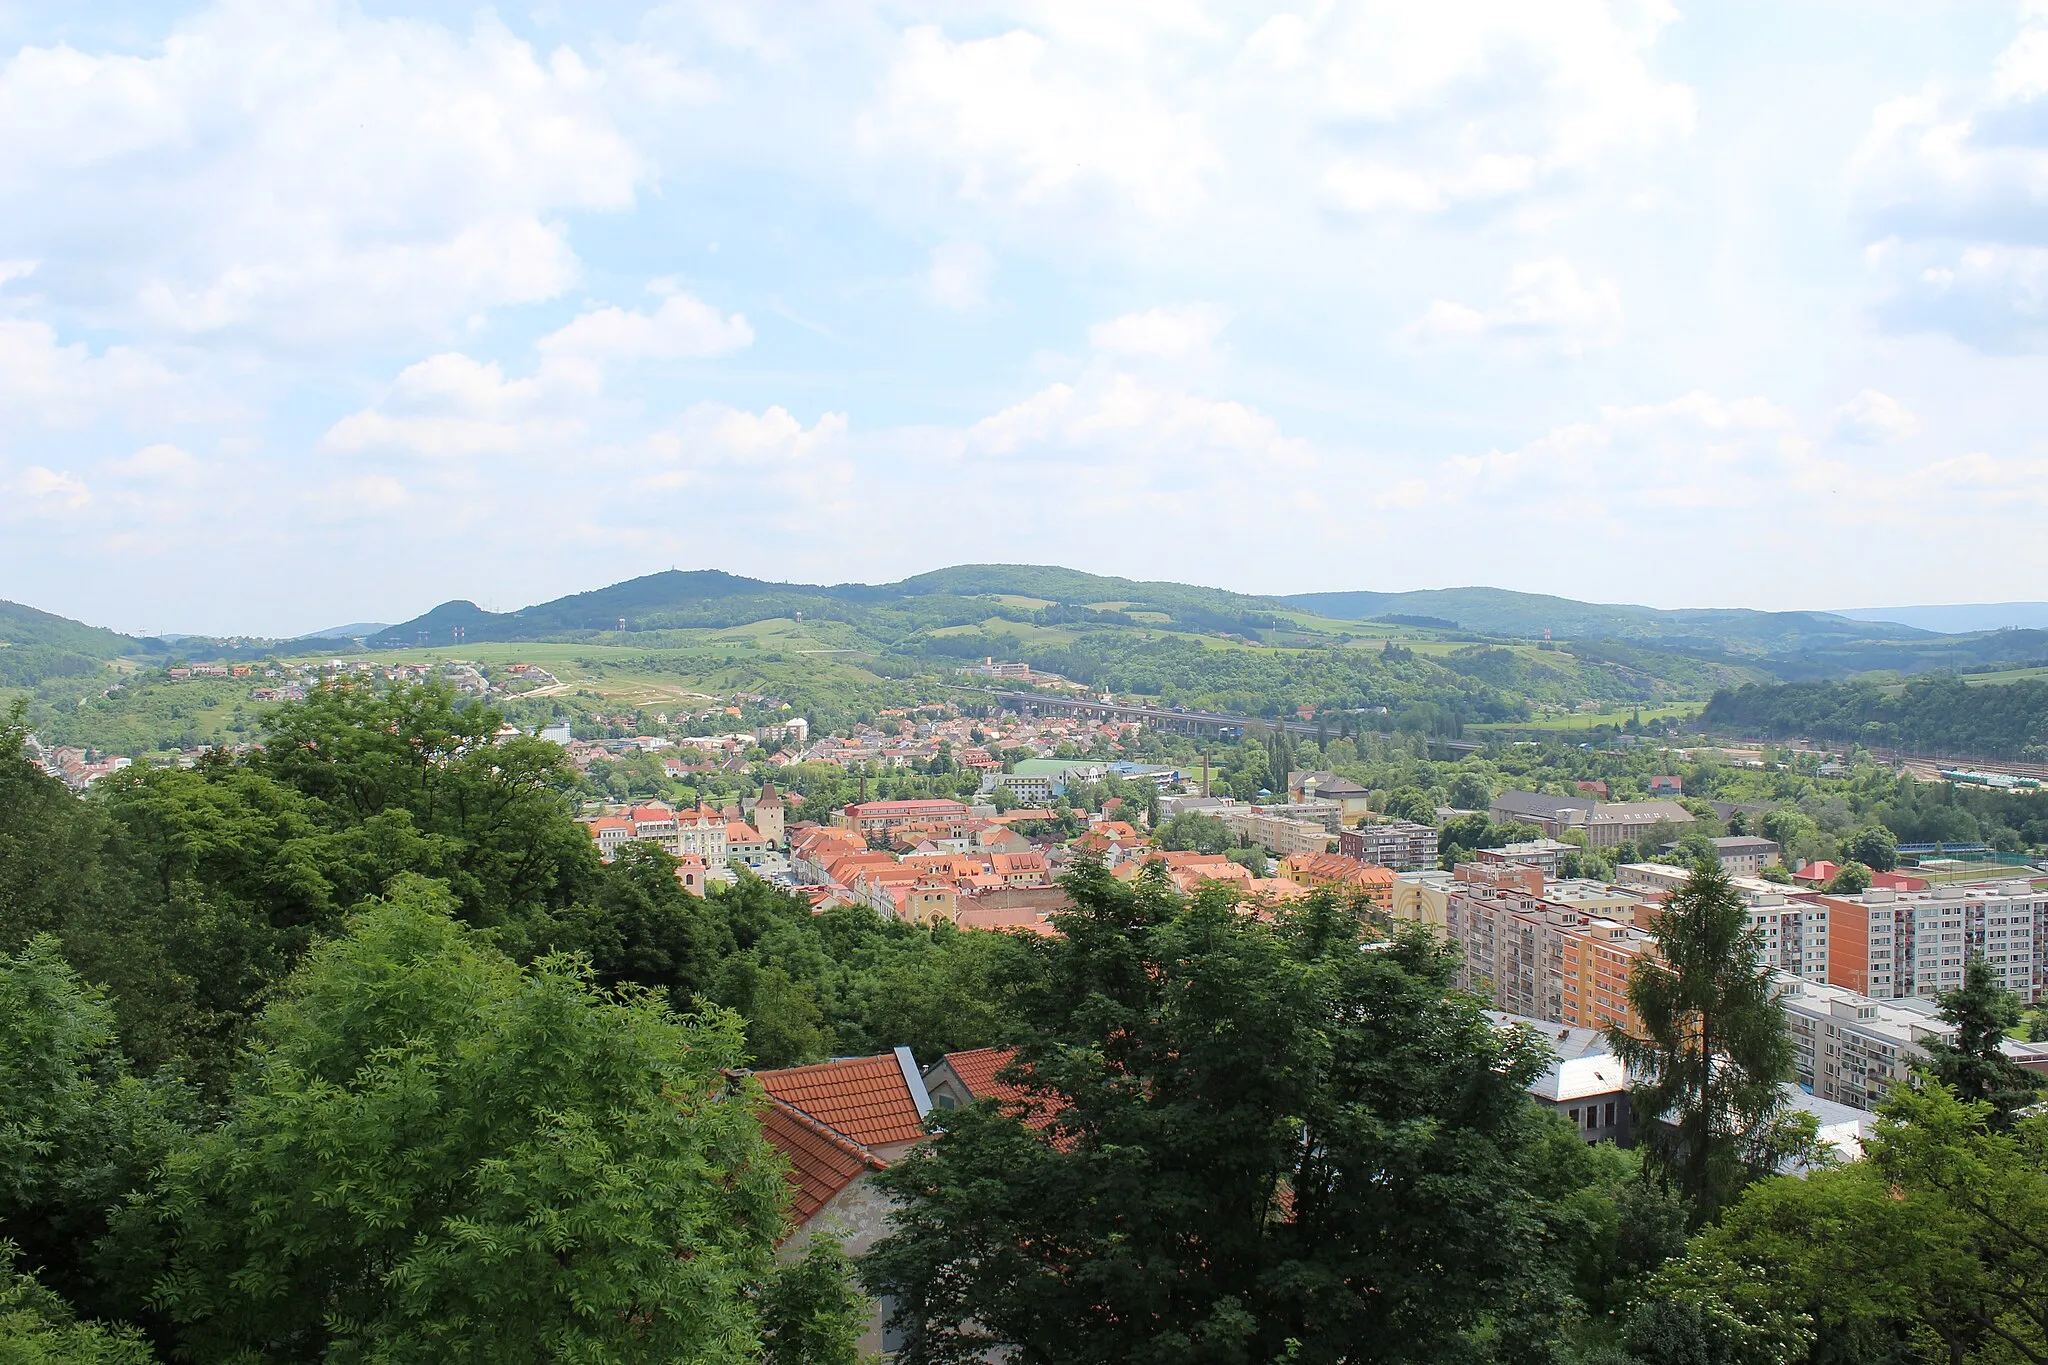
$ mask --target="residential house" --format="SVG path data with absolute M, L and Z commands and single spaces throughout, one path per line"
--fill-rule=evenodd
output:
M 1395 876 L 1393 870 L 1337 854 L 1317 852 L 1295 854 L 1284 861 L 1288 878 L 1305 887 L 1333 887 L 1348 894 L 1366 896 L 1379 910 L 1391 909 Z
M 1632 1145 L 1634 1130 L 1626 1066 L 1613 1053 L 1603 1030 L 1559 1025 L 1555 1022 L 1488 1010 L 1488 1015 L 1502 1031 L 1519 1026 L 1539 1035 L 1553 1055 L 1545 1071 L 1526 1086 L 1539 1105 L 1567 1119 L 1585 1142 L 1612 1141 L 1622 1146 Z
M 789 1227 L 777 1253 L 786 1260 L 798 1259 L 816 1237 L 835 1238 L 849 1256 L 859 1259 L 887 1234 L 894 1201 L 871 1179 L 922 1141 L 932 1101 L 908 1047 L 898 1047 L 892 1053 L 754 1073 L 767 1097 L 762 1116 L 763 1136 L 786 1158 L 792 1194 Z M 886 1327 L 887 1305 L 877 1301 L 858 1347 L 869 1355 L 893 1351 L 902 1345 Z
M 1575 846 L 1555 839 L 1544 838 L 1536 840 L 1513 843 L 1494 849 L 1475 850 L 1472 856 L 1476 862 L 1488 864 L 1515 864 L 1537 868 L 1547 877 L 1558 876 L 1563 856 L 1567 853 L 1575 851 Z
M 1234 832 L 1284 858 L 1299 853 L 1323 853 L 1338 839 L 1323 823 L 1276 814 L 1272 808 L 1253 806 L 1233 806 L 1219 812 L 1220 818 Z
M 925 799 L 920 800 L 872 801 L 847 806 L 838 816 L 839 824 L 866 837 L 886 836 L 898 828 L 915 823 L 950 824 L 969 819 L 968 807 L 957 801 L 948 799 Z
M 1320 771 L 1291 771 L 1287 777 L 1287 788 L 1291 800 L 1300 803 L 1334 803 L 1340 807 L 1343 822 L 1348 823 L 1370 814 L 1370 794 L 1365 788 L 1332 772 Z

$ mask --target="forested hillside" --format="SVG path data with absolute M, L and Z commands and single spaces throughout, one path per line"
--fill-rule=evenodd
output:
M 1954 676 L 1913 680 L 1899 687 L 1859 681 L 1752 685 L 1716 693 L 1704 711 L 1703 722 L 1716 730 L 1770 737 L 1795 736 L 1924 752 L 2040 761 L 2048 758 L 2048 682 L 2034 681 L 1972 685 Z
M 160 642 L 140 640 L 15 603 L 0 601 L 0 688 L 26 688 L 49 678 L 70 677 L 103 672 L 107 660 L 163 648 Z

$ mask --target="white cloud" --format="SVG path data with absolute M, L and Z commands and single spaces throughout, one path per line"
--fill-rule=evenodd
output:
M 972 242 L 951 242 L 934 247 L 924 283 L 927 296 L 940 307 L 959 310 L 978 306 L 986 302 L 994 264 L 993 257 L 984 247 Z
M 1648 149 L 1690 133 L 1695 115 L 1691 90 L 1653 75 L 1646 58 L 1661 31 L 1678 16 L 1669 4 L 1580 0 L 1535 6 L 1503 0 L 1424 5 L 1378 0 L 1374 3 L 1320 8 L 1312 17 L 1288 15 L 1271 20 L 1247 48 L 1247 65 L 1308 99 L 1327 139 L 1357 144 L 1330 159 L 1321 183 L 1329 205 L 1347 213 L 1430 212 L 1505 201 L 1589 170 L 1614 153 Z
M 542 56 L 486 14 L 465 38 L 419 20 L 371 18 L 337 0 L 223 0 L 178 25 L 160 46 L 144 55 L 26 46 L 0 67 L 0 195 L 14 207 L 16 239 L 49 248 L 64 268 L 47 271 L 47 293 L 186 335 L 242 328 L 295 347 L 337 337 L 433 333 L 482 308 L 554 297 L 579 275 L 559 213 L 626 208 L 650 170 L 605 112 L 602 75 L 566 48 Z
M 576 357 L 594 360 L 667 360 L 713 357 L 750 346 L 755 336 L 744 315 L 721 316 L 717 310 L 686 293 L 671 292 L 652 315 L 610 307 L 584 313 L 536 344 L 543 357 Z
M 1096 351 L 1119 356 L 1179 362 L 1206 360 L 1213 356 L 1217 339 L 1230 318 L 1227 310 L 1216 304 L 1202 303 L 1177 306 L 1157 307 L 1091 326 L 1088 335 L 1091 347 Z
M 362 474 L 328 481 L 307 492 L 300 500 L 306 517 L 315 523 L 336 524 L 383 518 L 405 511 L 416 504 L 412 492 L 401 480 L 386 474 Z
M 2048 250 L 2041 245 L 2048 213 L 2048 6 L 2030 4 L 2022 7 L 2023 28 L 1973 88 L 1958 90 L 1933 86 L 1879 105 L 1849 167 L 1851 196 L 1876 240 L 1866 258 L 1893 290 L 1881 316 L 1900 329 L 1938 328 L 1987 351 L 2048 349 Z
M 883 80 L 880 101 L 858 120 L 857 142 L 873 159 L 926 164 L 964 201 L 1029 213 L 1130 209 L 1153 219 L 1184 212 L 1203 200 L 1215 155 L 1198 115 L 1146 80 L 1145 63 L 1130 61 L 1131 53 L 1071 42 L 1018 27 L 990 38 L 954 40 L 936 26 L 918 26 L 900 36 Z
M 500 366 L 458 353 L 443 353 L 405 368 L 378 404 L 345 417 L 331 427 L 321 443 L 327 449 L 345 452 L 392 448 L 438 458 L 537 452 L 555 448 L 581 433 L 583 423 L 570 413 L 577 401 L 597 395 L 598 371 L 579 359 L 544 367 L 531 378 L 507 381 Z
M 1315 451 L 1307 442 L 1286 436 L 1272 418 L 1242 403 L 1201 397 L 1112 370 L 1097 370 L 1074 384 L 1056 383 L 972 425 L 965 433 L 964 452 L 986 460 L 1028 455 L 1030 468 L 1041 462 L 1085 467 L 1091 487 L 1149 488 L 1161 494 L 1200 487 L 1206 496 L 1214 496 L 1213 475 L 1226 470 L 1234 479 L 1254 470 L 1302 472 L 1317 464 Z
M 205 472 L 203 464 L 188 452 L 175 444 L 156 443 L 141 448 L 129 456 L 107 461 L 109 471 L 140 481 L 178 485 L 188 485 L 199 481 Z
M 1793 413 L 1762 398 L 1726 400 L 1697 390 L 1666 403 L 1602 408 L 1596 420 L 1559 427 L 1521 447 L 1453 458 L 1443 463 L 1436 482 L 1438 495 L 1448 506 L 1523 507 L 1530 515 L 1582 520 L 1589 512 L 1611 527 L 1644 518 L 1724 513 L 1755 509 L 1802 495 L 1839 494 L 1848 490 L 1847 466 L 1816 458 Z
M 1554 353 L 1574 356 L 1615 344 L 1622 334 L 1623 312 L 1617 285 L 1611 280 L 1585 280 L 1567 260 L 1553 259 L 1520 264 L 1511 271 L 1503 304 L 1487 311 L 1440 299 L 1399 335 L 1406 344 L 1417 349 L 1434 349 L 1489 342 L 1515 353 Z
M 1854 444 L 1869 445 L 1887 444 L 1909 438 L 1921 430 L 1917 417 L 1891 396 L 1867 388 L 1833 412 L 1829 432 L 1836 440 Z
M 1613 156 L 1658 147 L 1689 133 L 1695 116 L 1691 90 L 1653 74 L 1647 57 L 1677 12 L 1661 0 L 1566 0 L 1537 7 L 1509 0 L 1459 0 L 1425 7 L 1402 0 L 1374 0 L 1271 17 L 1258 26 L 1194 5 L 1111 6 L 1039 5 L 948 10 L 950 23 L 994 34 L 962 38 L 930 23 L 895 36 L 880 94 L 858 119 L 856 140 L 896 205 L 904 174 L 928 173 L 961 202 L 991 211 L 1006 223 L 1059 224 L 1071 238 L 1119 221 L 1143 234 L 1165 227 L 1186 231 L 1189 215 L 1243 194 L 1261 199 L 1318 184 L 1324 205 L 1346 214 L 1431 213 L 1466 205 L 1504 204 L 1592 171 Z
M 176 416 L 186 405 L 171 374 L 157 359 L 131 346 L 113 345 L 95 356 L 84 343 L 60 344 L 54 330 L 44 322 L 0 318 L 0 431 L 19 422 L 54 428 L 83 427 L 104 414 L 156 407 L 160 416 Z
M 24 469 L 13 482 L 11 491 L 34 513 L 42 515 L 58 515 L 82 509 L 92 501 L 92 495 L 86 483 L 67 472 L 56 472 L 42 466 L 32 465 Z
M 322 445 L 331 451 L 399 450 L 430 457 L 559 453 L 583 436 L 592 420 L 609 414 L 602 400 L 610 363 L 717 356 L 752 343 L 753 332 L 742 315 L 725 316 L 688 294 L 670 291 L 652 315 L 613 307 L 587 311 L 535 343 L 541 359 L 530 377 L 508 379 L 502 366 L 458 352 L 440 353 L 405 368 L 377 403 L 341 419 L 326 432 Z
M 700 403 L 693 406 L 645 441 L 643 449 L 663 467 L 654 477 L 656 486 L 668 486 L 741 471 L 748 480 L 759 478 L 763 470 L 782 471 L 802 480 L 813 477 L 818 460 L 843 442 L 849 427 L 845 413 L 824 413 L 809 429 L 779 405 L 757 414 L 718 403 Z M 774 495 L 799 496 L 799 488 L 778 478 L 773 480 Z

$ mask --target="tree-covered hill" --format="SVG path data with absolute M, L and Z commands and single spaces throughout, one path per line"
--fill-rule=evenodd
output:
M 1744 653 L 1789 654 L 1831 643 L 1918 640 L 1933 633 L 1894 623 L 1860 621 L 1821 612 L 1768 612 L 1733 609 L 1661 609 L 1625 604 L 1607 605 L 1485 587 L 1470 587 L 1398 593 L 1340 592 L 1297 594 L 1280 599 L 1288 604 L 1340 619 L 1363 620 L 1395 616 L 1424 616 L 1453 621 L 1468 631 L 1527 638 L 1549 633 L 1559 638 L 1704 643 Z
M 142 640 L 12 602 L 0 601 L 0 687 L 29 687 L 47 678 L 76 676 L 99 671 L 108 660 L 164 648 L 160 642 Z
M 1911 680 L 1899 688 L 1863 681 L 1750 685 L 1714 694 L 1701 719 L 1712 729 L 1766 737 L 1797 736 L 1925 752 L 1941 752 L 1989 758 L 2048 760 L 2048 682 L 2028 681 L 1973 686 L 1953 676 Z

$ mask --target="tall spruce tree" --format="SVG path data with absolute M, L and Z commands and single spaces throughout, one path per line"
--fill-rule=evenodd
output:
M 1718 864 L 1702 861 L 1670 897 L 1652 929 L 1660 954 L 1638 960 L 1628 988 L 1640 1031 L 1611 1026 L 1608 1039 L 1635 1079 L 1629 1094 L 1648 1169 L 1692 1206 L 1695 1225 L 1711 1220 L 1750 1181 L 1811 1144 L 1812 1122 L 1787 1112 L 1782 1087 L 1793 1074 L 1794 1052 L 1784 1009 L 1762 955 L 1761 936 L 1748 925 L 1745 905 Z

